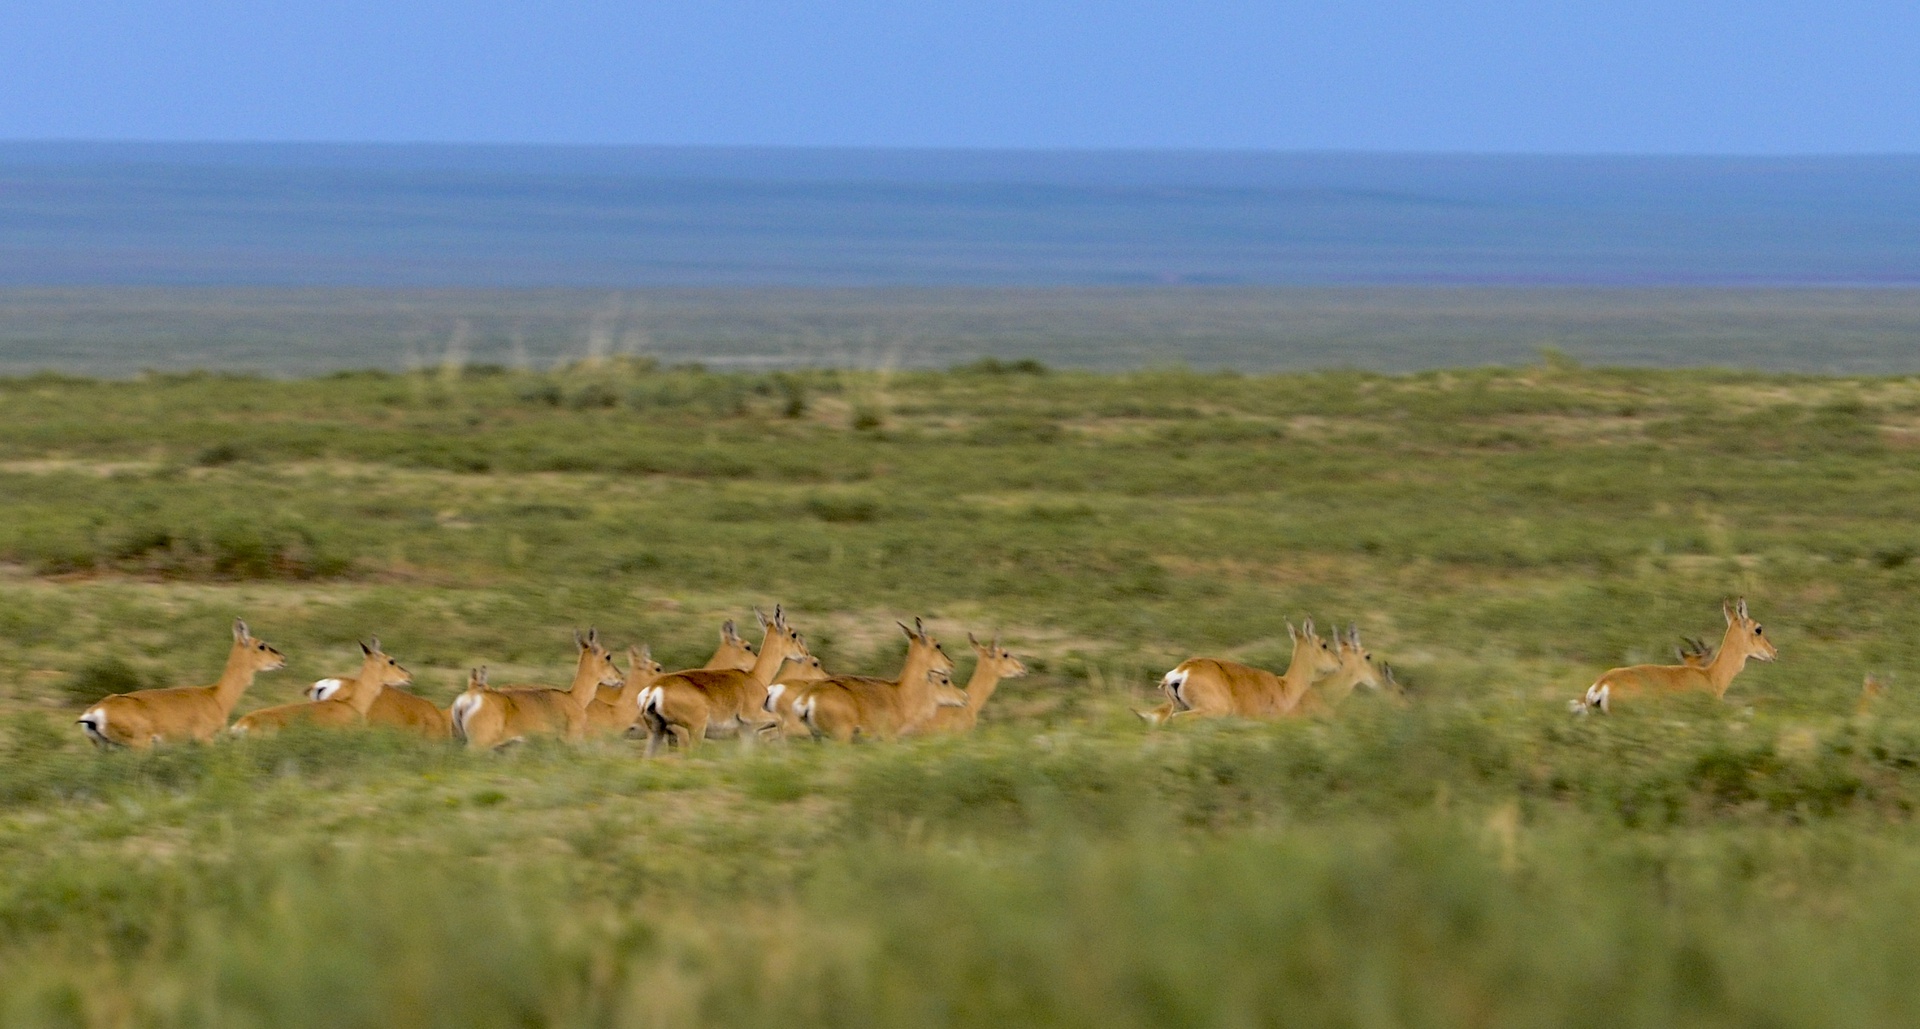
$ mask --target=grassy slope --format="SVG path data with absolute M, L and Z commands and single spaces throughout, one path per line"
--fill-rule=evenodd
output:
M 110 384 L 43 377 L 0 381 L 0 703 L 0 983 L 8 1020 L 109 1024 L 1071 1024 L 1258 1023 L 1439 1025 L 1910 1024 L 1920 1003 L 1902 971 L 1920 952 L 1910 807 L 1920 796 L 1920 721 L 1900 679 L 1876 718 L 1848 718 L 1862 672 L 1913 668 L 1920 531 L 1910 526 L 1920 395 L 1916 382 L 1539 368 L 1410 376 L 991 373 L 729 377 L 617 364 L 550 375 L 345 376 L 285 383 L 197 376 Z M 832 668 L 883 671 L 899 657 L 890 619 L 923 613 L 948 638 L 997 629 L 1038 674 L 1006 687 L 977 739 L 842 749 L 802 746 L 642 764 L 626 746 L 477 757 L 397 740 L 300 736 L 147 756 L 91 754 L 69 728 L 75 702 L 103 684 L 206 678 L 236 613 L 293 658 L 245 703 L 283 702 L 311 677 L 350 668 L 355 636 L 376 632 L 437 700 L 481 660 L 515 677 L 563 676 L 570 628 L 592 622 L 618 642 L 648 640 L 670 665 L 703 658 L 718 618 L 782 600 Z M 1332 725 L 1207 726 L 1149 737 L 1127 713 L 1162 669 L 1195 651 L 1280 663 L 1288 617 L 1359 622 L 1420 697 L 1404 712 L 1360 698 Z M 1606 665 L 1662 657 L 1679 634 L 1717 634 L 1719 597 L 1744 592 L 1783 652 L 1710 701 L 1573 722 L 1563 704 Z

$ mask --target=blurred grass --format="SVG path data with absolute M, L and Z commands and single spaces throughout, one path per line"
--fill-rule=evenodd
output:
M 1911 1025 L 1920 1002 L 1904 971 L 1919 955 L 1920 706 L 1903 688 L 1920 662 L 1920 531 L 1913 528 L 1920 380 L 1586 369 L 1559 358 L 1526 369 L 1253 377 L 1171 370 L 1100 376 L 1008 361 L 935 372 L 736 375 L 618 360 L 539 374 L 488 368 L 282 381 L 193 374 L 114 383 L 43 375 L 0 382 L 0 1022 L 87 1025 L 1161 1025 Z M 356 639 L 376 633 L 442 704 L 483 660 L 502 678 L 562 681 L 573 628 L 592 624 L 679 667 L 705 659 L 719 620 L 779 601 L 833 670 L 890 671 L 900 655 L 892 618 L 925 615 L 948 642 L 997 631 L 1036 673 L 1003 686 L 976 737 L 890 746 L 709 748 L 700 759 L 641 762 L 629 743 L 479 756 L 399 738 L 305 733 L 145 755 L 92 753 L 70 726 L 78 704 L 112 688 L 211 679 L 235 614 L 291 657 L 288 670 L 262 677 L 242 707 L 292 700 L 305 681 L 354 668 Z M 1335 722 L 1144 733 L 1127 710 L 1175 660 L 1200 652 L 1281 664 L 1289 618 L 1361 624 L 1417 698 L 1406 710 L 1358 696 Z M 1746 594 L 1783 658 L 1745 672 L 1722 705 L 1698 699 L 1573 721 L 1563 703 L 1609 664 L 1664 658 L 1681 634 L 1717 636 L 1719 599 Z M 1894 683 L 1874 716 L 1849 714 L 1866 671 Z

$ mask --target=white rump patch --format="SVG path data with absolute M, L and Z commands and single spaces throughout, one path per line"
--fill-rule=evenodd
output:
M 1162 680 L 1162 688 L 1178 708 L 1186 709 L 1192 707 L 1180 696 L 1179 691 L 1185 684 L 1190 673 L 1182 668 L 1177 668 L 1166 673 Z
M 767 697 L 763 705 L 763 709 L 768 712 L 776 712 L 778 700 L 784 693 L 786 689 L 786 683 L 775 683 L 769 686 Z
M 317 702 L 331 699 L 344 686 L 345 680 L 337 678 L 325 678 L 315 682 L 309 687 L 307 694 L 310 699 Z
M 78 722 L 90 739 L 99 744 L 109 744 L 113 742 L 106 736 L 107 716 L 104 708 L 96 706 L 87 710 L 80 718 Z
M 1610 685 L 1602 682 L 1597 682 L 1586 690 L 1582 697 L 1569 702 L 1569 709 L 1583 715 L 1597 708 L 1602 714 L 1610 714 Z
M 454 701 L 449 715 L 454 734 L 466 739 L 465 723 L 483 700 L 483 695 L 471 692 L 463 694 Z

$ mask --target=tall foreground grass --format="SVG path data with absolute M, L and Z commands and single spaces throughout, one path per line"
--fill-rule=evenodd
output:
M 116 383 L 41 377 L 0 384 L 0 1022 L 90 1025 L 1911 1025 L 1915 1018 L 1920 724 L 1913 701 L 1920 536 L 1911 523 L 1920 382 L 1603 371 L 1566 365 L 1411 376 L 1079 375 L 1005 361 L 942 374 L 732 376 L 628 362 L 537 375 L 482 369 L 276 382 L 199 375 Z M 302 734 L 140 755 L 89 751 L 71 725 L 79 704 L 106 690 L 209 679 L 236 614 L 293 659 L 242 706 L 286 701 L 310 678 L 353 668 L 354 638 L 376 633 L 442 703 L 481 660 L 505 678 L 561 681 L 571 629 L 589 624 L 683 666 L 705 658 L 719 620 L 780 600 L 833 669 L 887 671 L 899 658 L 892 618 L 923 614 L 945 639 L 997 630 L 1036 672 L 1002 688 L 976 737 L 840 748 L 797 745 L 642 762 L 629 743 L 480 755 L 391 737 Z M 1171 663 L 1196 651 L 1280 664 L 1289 618 L 1356 621 L 1413 691 L 1406 709 L 1360 695 L 1333 722 L 1145 731 L 1127 711 Z M 1563 704 L 1610 664 L 1664 657 L 1679 635 L 1716 634 L 1720 598 L 1743 592 L 1782 651 L 1779 665 L 1750 667 L 1728 695 L 1573 720 Z M 1894 683 L 1878 708 L 1852 714 L 1862 674 Z

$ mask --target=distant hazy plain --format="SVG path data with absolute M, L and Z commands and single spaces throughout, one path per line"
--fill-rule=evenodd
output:
M 229 367 L 284 374 L 465 359 L 525 365 L 618 351 L 721 366 L 945 364 L 990 354 L 1106 368 L 1175 363 L 1256 370 L 1344 365 L 1389 370 L 1530 360 L 1548 345 L 1593 362 L 1859 372 L 1920 370 L 1920 157 L 1806 159 L 767 150 L 0 143 L 0 369 L 130 374 L 144 368 Z
M 1113 369 L 1179 364 L 1250 371 L 1339 367 L 1392 371 L 1536 361 L 1549 346 L 1594 364 L 1745 367 L 1785 371 L 1883 373 L 1920 371 L 1920 289 L 1698 289 L 1532 287 L 750 288 L 611 290 L 68 287 L 0 289 L 0 374 L 49 369 L 117 377 L 155 370 L 218 369 L 288 375 L 367 367 L 398 369 L 455 361 L 541 368 L 584 357 L 624 354 L 728 368 L 819 366 L 942 367 L 987 356 L 1036 358 L 1062 366 Z

